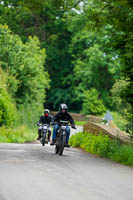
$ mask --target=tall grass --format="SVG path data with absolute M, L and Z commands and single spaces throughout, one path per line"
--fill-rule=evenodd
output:
M 81 126 L 82 126 L 87 122 L 83 121 L 75 121 L 75 124 Z
M 0 142 L 13 143 L 22 143 L 30 141 L 34 141 L 35 140 L 37 136 L 36 129 L 29 129 L 27 126 L 23 125 L 22 126 L 15 128 L 8 128 L 4 126 L 0 127 Z
M 41 113 L 41 109 L 42 111 L 44 110 L 40 107 L 39 106 L 37 107 L 34 105 L 23 105 L 18 109 L 19 111 L 20 121 L 16 125 L 16 126 L 7 127 L 5 126 L 0 127 L 0 142 L 15 143 L 21 143 L 28 142 L 36 140 L 37 136 L 37 127 L 36 125 L 38 120 L 39 120 Z

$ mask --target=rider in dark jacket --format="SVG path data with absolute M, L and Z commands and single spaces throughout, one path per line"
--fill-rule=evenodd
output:
M 42 125 L 45 124 L 49 124 L 50 126 L 50 124 L 52 121 L 52 116 L 50 115 L 50 111 L 47 109 L 44 110 L 44 115 L 40 117 L 40 118 L 37 124 L 39 126 L 41 123 Z M 39 127 L 38 130 L 38 136 L 37 140 L 39 140 L 41 137 L 41 128 Z M 49 126 L 48 130 L 48 140 L 50 141 L 51 132 L 51 128 Z
M 57 131 L 59 128 L 59 122 L 60 120 L 65 121 L 69 121 L 71 125 L 72 128 L 75 128 L 75 124 L 73 119 L 69 113 L 67 111 L 67 105 L 65 104 L 61 104 L 59 110 L 59 112 L 53 117 L 53 121 L 57 124 L 54 126 L 53 132 L 52 141 L 50 144 L 50 145 L 54 145 L 55 143 L 56 135 Z M 68 141 L 69 143 L 70 129 L 68 125 L 66 128 L 66 145 L 64 146 L 69 147 Z

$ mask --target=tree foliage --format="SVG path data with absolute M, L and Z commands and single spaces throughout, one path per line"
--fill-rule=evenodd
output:
M 5 35 L 7 39 L 5 43 L 0 44 L 2 48 L 0 57 L 2 69 L 7 70 L 10 76 L 8 82 L 10 91 L 18 103 L 27 101 L 30 102 L 30 99 L 44 99 L 45 89 L 48 88 L 48 82 L 47 74 L 42 72 L 47 70 L 50 75 L 50 89 L 47 89 L 47 94 L 45 106 L 49 107 L 49 109 L 58 109 L 58 105 L 63 102 L 67 103 L 70 110 L 80 112 L 84 101 L 83 91 L 87 92 L 93 88 L 98 92 L 98 96 L 106 107 L 115 110 L 119 110 L 116 107 L 118 99 L 113 97 L 114 104 L 112 105 L 111 92 L 112 86 L 114 92 L 118 85 L 116 81 L 121 79 L 129 83 L 126 87 L 121 87 L 123 98 L 127 105 L 131 108 L 133 103 L 133 92 L 132 88 L 133 72 L 133 55 L 132 51 L 133 41 L 133 4 L 131 0 L 87 0 L 83 1 L 79 0 L 41 0 L 37 1 L 29 0 L 6 0 L 0 2 L 0 19 L 2 24 L 8 24 L 15 35 L 4 30 L 0 37 L 3 42 Z M 133 112 L 130 108 L 130 117 Z M 45 68 L 44 66 L 44 60 L 46 56 Z M 38 40 L 34 35 L 38 36 L 40 44 Z M 46 52 L 39 47 L 46 49 Z M 41 88 L 41 93 L 37 88 Z M 28 38 L 30 34 L 32 37 Z M 6 50 L 6 48 L 11 50 Z
M 40 103 L 44 102 L 45 94 L 45 88 L 48 88 L 49 82 L 48 74 L 44 71 L 44 67 L 43 67 L 45 56 L 45 50 L 43 49 L 41 50 L 39 46 L 39 42 L 37 38 L 35 36 L 34 38 L 30 37 L 28 41 L 24 44 L 20 38 L 20 37 L 11 33 L 7 26 L 0 26 L 0 62 L 2 69 L 8 72 L 9 76 L 8 83 L 9 87 L 9 91 L 11 94 L 15 99 L 17 103 L 21 103 L 22 104 L 26 102 L 31 103 L 29 102 L 38 101 L 38 99 Z
M 15 103 L 14 103 L 12 98 L 11 97 L 8 92 L 7 81 L 7 76 L 2 70 L 0 66 L 0 126 L 4 125 L 8 126 L 12 126 L 16 124 L 19 119 L 19 118 L 16 108 Z
M 86 115 L 89 114 L 95 115 L 99 115 L 103 114 L 106 110 L 105 105 L 104 107 L 103 103 L 101 99 L 99 99 L 98 95 L 99 95 L 97 91 L 95 90 L 97 89 L 90 89 L 92 90 L 88 90 L 84 92 L 84 96 L 82 108 L 82 113 Z

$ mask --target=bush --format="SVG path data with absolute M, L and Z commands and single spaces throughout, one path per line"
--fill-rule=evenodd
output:
M 91 154 L 96 154 L 102 157 L 107 157 L 113 160 L 121 163 L 124 164 L 133 166 L 133 146 L 129 145 L 121 145 L 119 141 L 112 140 L 107 136 L 103 135 L 102 133 L 97 136 L 90 133 L 77 133 L 76 135 L 72 135 L 70 139 L 70 145 L 76 147 L 80 147 L 88 152 L 93 153 Z
M 7 87 L 6 79 L 5 75 L 6 76 L 1 69 L 0 67 L 0 126 L 4 125 L 8 126 L 12 126 L 16 124 L 15 123 L 19 120 L 19 118 L 16 108 L 15 103 L 14 105 L 13 100 L 8 92 Z
M 17 104 L 30 103 L 34 101 L 37 102 L 39 101 L 42 105 L 44 102 L 46 93 L 46 88 L 49 88 L 49 77 L 48 73 L 44 70 L 44 64 L 46 56 L 45 49 L 40 49 L 40 43 L 37 37 L 29 37 L 28 41 L 24 44 L 21 39 L 18 35 L 13 34 L 7 26 L 0 25 L 0 60 L 1 68 L 5 71 L 9 73 L 8 85 L 8 89 L 11 94 L 14 98 L 17 103 Z

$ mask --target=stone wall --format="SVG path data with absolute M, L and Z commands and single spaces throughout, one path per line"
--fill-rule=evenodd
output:
M 119 139 L 121 143 L 128 144 L 133 144 L 133 140 L 128 137 L 125 133 L 121 131 L 117 128 L 114 128 L 106 125 L 94 123 L 93 122 L 89 122 L 85 124 L 83 128 L 83 131 L 86 133 L 92 133 L 96 135 L 100 135 L 98 134 L 102 133 L 109 136 L 112 139 Z

